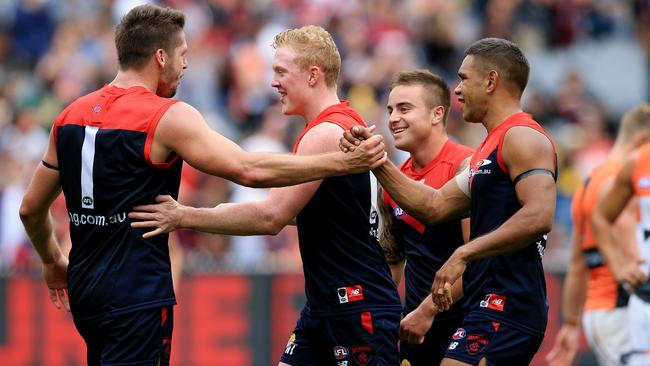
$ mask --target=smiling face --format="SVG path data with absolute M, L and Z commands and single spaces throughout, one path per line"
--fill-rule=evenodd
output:
M 485 91 L 487 83 L 486 73 L 479 60 L 474 56 L 469 56 L 465 57 L 458 71 L 460 81 L 454 91 L 461 106 L 463 117 L 466 122 L 478 123 L 482 122 L 487 110 L 487 95 Z
M 180 84 L 180 81 L 183 75 L 183 70 L 187 68 L 187 54 L 188 48 L 185 37 L 184 32 L 180 31 L 179 36 L 180 40 L 167 56 L 166 61 L 161 73 L 156 94 L 162 97 L 169 98 L 174 96 Z
M 396 148 L 409 152 L 412 152 L 418 149 L 427 142 L 432 132 L 435 121 L 434 109 L 430 109 L 427 105 L 425 99 L 425 88 L 417 83 L 412 85 L 399 85 L 394 87 L 389 94 L 387 108 L 389 115 L 389 128 L 393 136 Z
M 304 70 L 295 62 L 296 56 L 295 50 L 289 46 L 284 46 L 277 48 L 273 58 L 273 70 L 274 74 L 271 86 L 277 89 L 280 97 L 279 101 L 281 105 L 283 114 L 288 115 L 303 115 L 309 88 L 308 79 L 309 81 L 309 74 L 308 70 Z

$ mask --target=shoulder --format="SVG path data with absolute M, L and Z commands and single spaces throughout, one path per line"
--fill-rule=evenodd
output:
M 503 142 L 503 149 L 507 149 L 514 152 L 529 153 L 533 154 L 537 153 L 554 152 L 554 147 L 552 142 L 548 136 L 541 131 L 530 126 L 512 126 L 504 133 Z
M 344 131 L 344 128 L 335 123 L 326 121 L 318 124 L 307 131 L 299 142 L 297 150 L 298 153 L 320 153 L 334 151 L 338 151 L 338 147 L 339 141 Z

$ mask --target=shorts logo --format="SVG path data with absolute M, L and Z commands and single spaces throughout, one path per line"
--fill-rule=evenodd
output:
M 353 347 L 351 352 L 354 359 L 359 366 L 365 366 L 369 364 L 372 360 L 373 356 L 373 348 L 369 345 L 362 345 Z
M 448 347 L 448 350 L 455 350 L 459 344 L 459 342 L 453 341 L 455 342 L 451 342 Z
M 403 216 L 405 214 L 403 210 L 398 206 L 397 206 L 393 208 L 393 215 L 398 218 Z
M 488 294 L 480 303 L 480 307 L 492 309 L 498 311 L 504 311 L 506 301 L 506 297 L 501 295 L 493 294 Z
M 342 287 L 337 289 L 338 296 L 340 304 L 357 301 L 364 300 L 362 285 L 353 285 L 355 286 Z
M 340 360 L 345 359 L 349 354 L 349 352 L 347 348 L 343 346 L 338 346 L 334 347 L 333 351 L 335 359 Z
M 467 338 L 466 350 L 469 355 L 476 355 L 482 352 L 489 342 L 481 335 L 470 334 Z
M 464 338 L 466 334 L 465 330 L 462 328 L 458 328 L 451 338 L 454 340 L 459 340 Z
M 293 355 L 293 352 L 297 345 L 295 342 L 296 338 L 295 333 L 292 333 L 285 348 L 285 349 L 284 353 L 288 355 Z

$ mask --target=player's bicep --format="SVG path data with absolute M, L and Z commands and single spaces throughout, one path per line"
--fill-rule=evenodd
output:
M 511 179 L 515 185 L 531 176 L 540 175 L 546 175 L 546 178 L 554 182 L 556 166 L 555 151 L 551 142 L 545 135 L 529 127 L 519 126 L 511 128 L 507 131 L 502 144 L 501 156 L 503 161 L 506 166 Z
M 210 128 L 197 110 L 186 103 L 180 102 L 171 106 L 161 119 L 154 133 L 154 144 L 151 152 L 153 161 L 155 154 L 158 160 L 164 161 L 169 153 L 175 152 L 190 165 L 204 172 L 237 181 L 244 167 L 244 160 L 247 154 L 238 145 Z
M 279 216 L 288 223 L 300 212 L 313 196 L 321 184 L 322 180 L 291 186 L 271 189 L 270 193 L 266 201 L 271 209 L 276 211 L 275 216 Z M 296 151 L 296 155 L 314 155 L 334 151 L 338 151 L 339 138 L 343 131 L 340 127 L 329 123 L 323 123 L 313 128 L 304 135 L 300 142 Z

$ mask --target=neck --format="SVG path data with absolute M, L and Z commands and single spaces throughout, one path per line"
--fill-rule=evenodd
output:
M 499 96 L 495 95 L 490 106 L 489 104 L 488 110 L 482 122 L 488 132 L 490 132 L 504 121 L 508 117 L 516 113 L 522 112 L 519 99 L 514 99 L 508 96 Z
M 613 147 L 608 155 L 608 160 L 619 162 L 623 162 L 626 158 L 635 148 L 632 144 L 626 143 L 621 142 L 620 140 L 616 140 Z
M 115 78 L 111 81 L 109 85 L 117 87 L 126 89 L 135 86 L 142 86 L 154 93 L 156 92 L 158 85 L 154 78 L 148 76 L 146 71 L 124 70 L 119 70 Z
M 430 138 L 422 144 L 416 147 L 410 154 L 414 167 L 419 170 L 425 167 L 438 156 L 443 147 L 448 140 L 448 135 L 444 132 L 440 133 L 432 132 Z
M 336 92 L 336 88 L 328 88 L 319 93 L 315 93 L 309 98 L 315 102 L 310 104 L 305 108 L 305 112 L 303 116 L 308 123 L 317 117 L 322 111 L 331 106 L 340 103 L 340 99 L 338 97 Z

